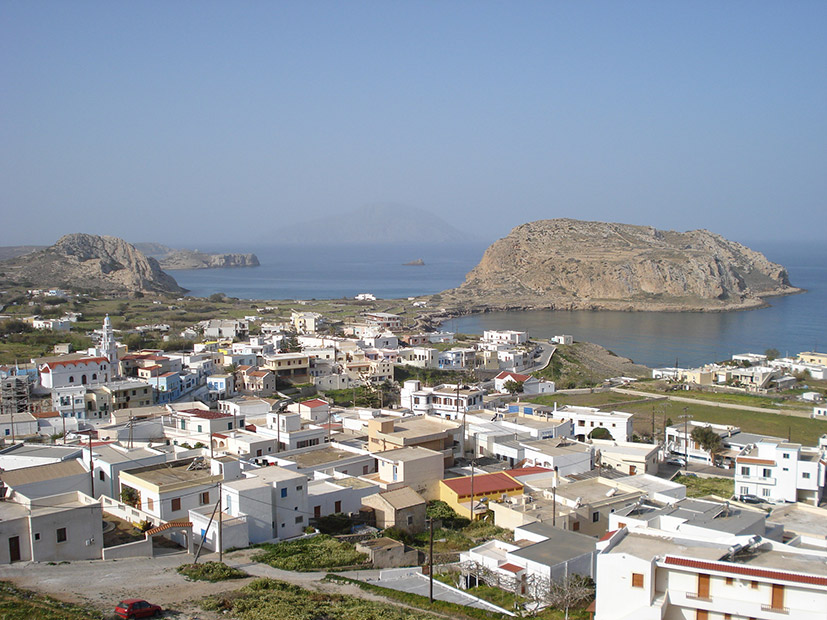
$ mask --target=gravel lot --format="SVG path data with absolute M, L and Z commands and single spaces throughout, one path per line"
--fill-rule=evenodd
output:
M 204 581 L 190 582 L 176 572 L 178 565 L 192 562 L 192 557 L 183 552 L 166 553 L 154 558 L 135 558 L 119 560 L 80 561 L 62 564 L 34 563 L 17 563 L 10 565 L 0 565 L 0 580 L 11 581 L 17 586 L 37 591 L 60 600 L 87 605 L 111 616 L 117 602 L 125 598 L 141 598 L 162 606 L 166 611 L 163 617 L 174 620 L 230 620 L 230 615 L 202 610 L 198 602 L 204 597 L 241 588 L 257 577 L 268 577 L 290 582 L 307 588 L 324 592 L 347 594 L 373 600 L 389 601 L 352 585 L 325 583 L 321 582 L 326 572 L 300 573 L 285 571 L 249 561 L 255 550 L 247 549 L 224 554 L 225 563 L 250 573 L 250 578 L 211 583 Z M 217 554 L 203 554 L 199 561 L 219 560 Z

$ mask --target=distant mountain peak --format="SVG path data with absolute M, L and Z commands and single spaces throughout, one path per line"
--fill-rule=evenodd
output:
M 475 240 L 473 236 L 462 231 L 426 209 L 391 203 L 374 203 L 310 220 L 295 227 L 300 233 L 296 237 L 295 244 L 307 240 L 300 232 L 308 230 L 327 230 L 331 232 L 336 243 L 345 245 L 369 243 L 375 245 L 403 243 L 413 241 L 435 244 Z

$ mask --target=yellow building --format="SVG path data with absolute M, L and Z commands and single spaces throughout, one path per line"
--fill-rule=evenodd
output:
M 798 355 L 798 360 L 804 363 L 822 365 L 827 366 L 827 353 L 807 352 L 803 352 Z
M 478 518 L 487 511 L 487 501 L 494 500 L 500 500 L 504 498 L 523 494 L 523 485 L 513 477 L 503 472 L 473 475 L 474 520 Z M 439 490 L 439 499 L 446 503 L 461 516 L 471 519 L 472 485 L 472 476 L 454 478 L 440 481 Z M 485 504 L 480 502 L 485 499 Z

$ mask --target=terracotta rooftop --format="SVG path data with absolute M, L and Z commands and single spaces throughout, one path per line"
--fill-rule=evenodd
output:
M 477 496 L 519 490 L 524 488 L 522 484 L 506 473 L 500 472 L 494 473 L 474 475 L 474 495 Z M 464 477 L 442 480 L 441 483 L 447 486 L 461 497 L 471 495 L 471 476 Z
M 784 581 L 802 583 L 827 587 L 827 577 L 784 572 L 780 571 L 754 568 L 727 562 L 711 562 L 671 556 L 667 556 L 664 561 L 667 564 L 705 570 L 725 572 L 768 579 L 775 581 Z

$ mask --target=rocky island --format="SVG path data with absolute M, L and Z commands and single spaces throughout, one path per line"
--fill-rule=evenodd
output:
M 684 232 L 664 231 L 645 226 L 561 219 L 551 219 L 522 224 L 489 247 L 478 265 L 467 275 L 464 284 L 440 294 L 439 304 L 452 314 L 512 309 L 585 309 L 671 311 L 718 311 L 754 308 L 765 304 L 764 297 L 803 292 L 790 284 L 786 268 L 770 261 L 761 253 L 706 230 Z
M 142 242 L 133 245 L 148 256 L 155 258 L 163 269 L 168 270 L 206 269 L 223 268 L 255 267 L 260 265 L 259 260 L 254 253 L 207 253 L 196 250 L 176 249 L 155 242 Z
M 159 259 L 160 266 L 166 270 L 201 269 L 254 267 L 261 265 L 256 255 L 252 253 L 243 254 L 235 253 L 212 254 L 200 252 L 196 250 L 176 250 Z
M 0 263 L 1 280 L 5 283 L 38 287 L 57 287 L 73 290 L 88 290 L 117 295 L 143 293 L 183 293 L 187 290 L 180 287 L 174 279 L 163 271 L 156 260 L 145 255 L 132 245 L 119 238 L 78 233 L 63 236 L 53 245 Z

